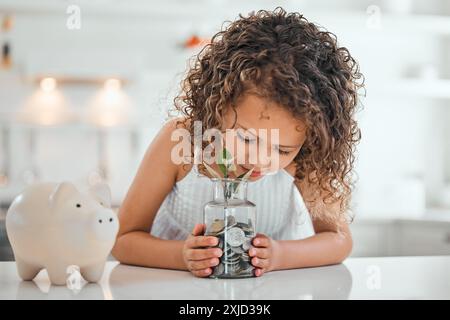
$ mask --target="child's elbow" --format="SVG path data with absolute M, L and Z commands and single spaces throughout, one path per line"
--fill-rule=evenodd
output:
M 353 240 L 351 235 L 347 233 L 344 237 L 340 237 L 338 241 L 338 245 L 339 249 L 337 252 L 339 252 L 336 263 L 341 263 L 348 258 L 351 254 L 353 247 Z
M 116 240 L 115 244 L 111 252 L 111 255 L 118 261 L 122 263 L 125 263 L 125 254 L 126 250 L 124 250 L 124 247 L 123 242 L 121 238 L 121 236 L 118 236 Z

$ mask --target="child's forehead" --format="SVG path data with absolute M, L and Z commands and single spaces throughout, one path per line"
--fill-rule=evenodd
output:
M 304 122 L 297 118 L 293 117 L 292 113 L 286 108 L 271 101 L 255 95 L 246 95 L 236 105 L 234 110 L 230 109 L 226 114 L 224 124 L 224 129 L 237 128 L 241 128 L 250 132 L 259 132 L 264 129 L 269 132 L 274 129 L 278 131 L 280 138 L 280 143 L 284 141 L 286 145 L 296 144 L 304 139 L 306 132 L 306 126 Z
M 252 94 L 246 94 L 236 103 L 235 108 L 236 114 L 232 111 L 227 113 L 232 120 L 237 117 L 241 123 L 253 124 L 255 128 L 263 126 L 272 127 L 292 127 L 290 126 L 305 128 L 305 124 L 301 119 L 294 117 L 292 113 L 288 108 L 266 98 Z

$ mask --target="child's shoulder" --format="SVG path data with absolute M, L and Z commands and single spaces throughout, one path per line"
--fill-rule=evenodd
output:
M 173 149 L 180 142 L 179 139 L 180 135 L 186 134 L 186 132 L 180 132 L 179 136 L 178 134 L 174 136 L 174 133 L 178 130 L 189 130 L 191 120 L 183 115 L 179 117 L 175 117 L 170 119 L 165 122 L 159 133 L 162 137 Z M 177 175 L 176 180 L 177 182 L 181 180 L 192 170 L 193 164 L 191 163 L 181 163 L 177 165 Z
M 170 134 L 177 129 L 184 129 L 188 130 L 191 121 L 188 117 L 184 116 L 180 116 L 176 117 L 173 117 L 168 119 L 163 125 L 161 129 L 162 132 L 170 133 Z

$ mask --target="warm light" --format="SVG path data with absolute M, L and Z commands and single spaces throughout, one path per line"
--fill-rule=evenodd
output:
M 57 89 L 57 82 L 55 78 L 49 77 L 42 78 L 39 84 L 39 88 L 29 97 L 24 102 L 23 108 L 18 113 L 19 120 L 28 123 L 43 125 L 56 125 L 66 123 L 75 119 L 75 115 L 68 105 L 63 93 Z
M 121 89 L 121 81 L 117 79 L 112 79 L 114 78 L 106 80 L 104 84 L 104 88 L 107 90 L 116 91 L 120 89 Z
M 56 80 L 53 78 L 45 78 L 41 80 L 40 85 L 41 89 L 45 92 L 50 92 L 54 90 L 55 90 L 56 86 Z
M 121 82 L 119 79 L 111 78 L 104 82 L 103 88 L 97 92 L 88 105 L 87 114 L 87 118 L 88 122 L 93 123 L 98 126 L 105 127 L 117 126 L 127 124 L 130 118 L 131 106 L 131 102 L 128 95 L 123 91 Z

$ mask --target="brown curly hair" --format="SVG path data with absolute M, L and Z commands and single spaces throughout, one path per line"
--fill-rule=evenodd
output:
M 181 92 L 174 100 L 175 107 L 189 120 L 189 126 L 192 136 L 194 121 L 201 121 L 203 128 L 221 128 L 224 114 L 230 106 L 235 109 L 237 99 L 250 90 L 255 89 L 259 95 L 281 105 L 291 112 L 294 117 L 303 120 L 307 126 L 306 141 L 295 158 L 296 168 L 295 178 L 300 181 L 306 178 L 309 183 L 317 186 L 323 202 L 340 200 L 340 217 L 347 211 L 353 183 L 351 174 L 354 161 L 354 146 L 360 139 L 360 131 L 353 117 L 358 105 L 358 90 L 363 87 L 364 79 L 359 70 L 358 64 L 346 48 L 338 46 L 336 36 L 310 22 L 299 13 L 288 13 L 278 6 L 274 11 L 261 10 L 246 17 L 240 15 L 238 19 L 213 36 L 210 43 L 206 45 L 196 57 L 182 83 Z M 311 215 L 326 215 L 323 211 Z

